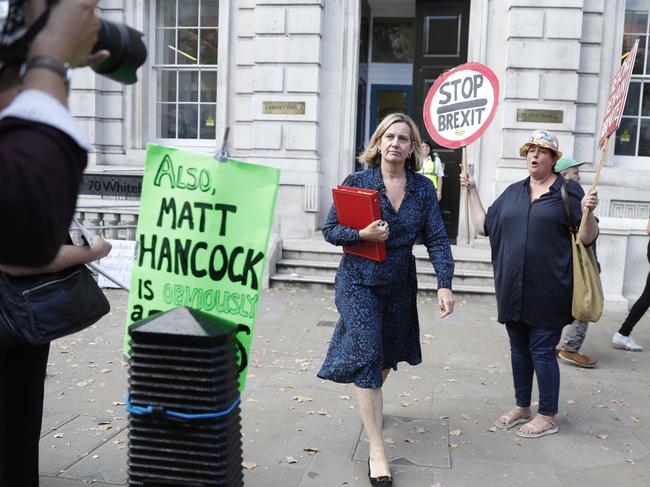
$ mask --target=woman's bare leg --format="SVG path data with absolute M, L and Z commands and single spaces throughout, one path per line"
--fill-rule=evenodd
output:
M 369 455 L 372 477 L 377 477 L 390 475 L 390 472 L 384 447 L 383 432 L 383 397 L 381 388 L 370 389 L 356 387 L 359 410 L 369 441 Z

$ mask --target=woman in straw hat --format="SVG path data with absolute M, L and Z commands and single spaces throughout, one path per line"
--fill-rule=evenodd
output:
M 558 409 L 560 375 L 556 355 L 556 349 L 564 326 L 573 321 L 571 314 L 572 276 L 570 235 L 562 196 L 563 178 L 553 171 L 554 164 L 561 155 L 557 137 L 547 130 L 535 130 L 527 142 L 522 145 L 519 152 L 526 161 L 529 175 L 526 179 L 512 184 L 495 200 L 486 213 L 481 203 L 475 181 L 471 175 L 461 174 L 461 185 L 467 188 L 472 222 L 477 233 L 489 236 L 493 263 L 499 322 L 505 324 L 509 336 L 516 406 L 499 417 L 494 425 L 501 429 L 508 429 L 525 422 L 515 433 L 521 437 L 536 438 L 556 433 L 558 429 L 555 419 Z M 585 197 L 582 187 L 574 181 L 567 181 L 566 186 L 575 226 L 580 223 L 582 212 L 596 208 L 598 201 L 596 191 Z M 582 241 L 588 246 L 598 235 L 598 223 L 591 214 L 582 235 Z M 539 393 L 539 405 L 536 417 L 531 417 L 531 402 L 533 375 L 537 377 Z

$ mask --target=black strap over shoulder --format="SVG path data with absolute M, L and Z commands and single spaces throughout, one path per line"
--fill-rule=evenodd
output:
M 573 218 L 570 206 L 568 194 L 568 186 L 566 180 L 563 180 L 562 183 L 561 189 L 560 189 L 567 219 L 567 225 L 570 232 L 574 234 L 579 230 L 573 224 Z

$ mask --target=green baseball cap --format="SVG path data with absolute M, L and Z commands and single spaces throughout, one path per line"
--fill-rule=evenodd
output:
M 584 164 L 584 162 L 580 162 L 571 157 L 567 156 L 563 156 L 555 163 L 554 167 L 554 171 L 557 173 L 564 171 L 572 167 L 577 166 Z

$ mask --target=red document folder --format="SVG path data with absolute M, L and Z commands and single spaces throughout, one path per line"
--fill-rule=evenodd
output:
M 348 226 L 359 230 L 364 228 L 371 223 L 381 218 L 379 195 L 378 191 L 374 190 L 342 186 L 340 185 L 332 189 L 334 203 L 336 208 L 338 220 L 341 225 Z M 344 252 L 371 259 L 380 262 L 385 261 L 386 253 L 384 242 L 364 242 L 356 245 L 343 246 Z

